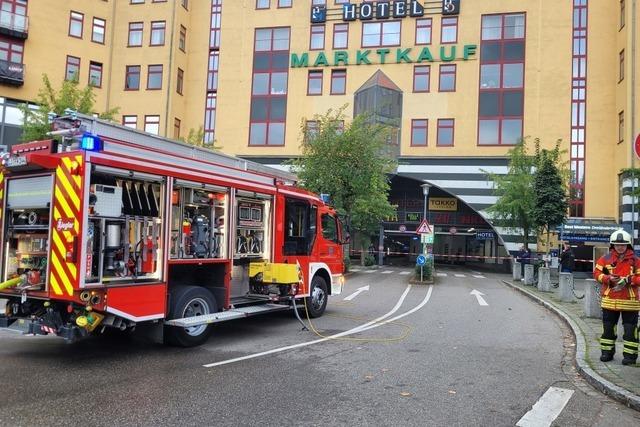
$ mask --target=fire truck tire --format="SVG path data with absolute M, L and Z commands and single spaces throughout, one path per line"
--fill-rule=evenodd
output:
M 309 317 L 314 318 L 322 316 L 326 308 L 328 296 L 327 285 L 325 279 L 317 275 L 312 279 L 310 296 L 306 298 L 306 306 Z
M 218 311 L 216 300 L 212 293 L 205 288 L 196 286 L 177 286 L 170 290 L 170 307 L 168 319 L 177 319 L 210 314 Z M 183 328 L 171 326 L 165 326 L 164 335 L 165 343 L 176 346 L 185 347 L 191 347 L 200 345 L 207 341 L 212 331 L 212 325 L 205 324 L 187 328 Z

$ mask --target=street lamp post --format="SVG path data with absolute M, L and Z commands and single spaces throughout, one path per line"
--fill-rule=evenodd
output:
M 432 184 L 425 183 L 421 185 L 423 191 L 424 199 L 423 218 L 424 221 L 426 219 L 427 211 L 427 199 L 431 185 Z

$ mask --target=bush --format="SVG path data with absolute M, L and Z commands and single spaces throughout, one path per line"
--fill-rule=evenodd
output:
M 376 264 L 376 261 L 373 255 L 367 254 L 365 257 L 364 262 L 365 266 L 372 266 Z
M 423 280 L 432 280 L 433 270 L 433 265 L 432 261 L 427 261 L 427 262 L 423 267 L 422 265 L 423 273 L 422 271 Z M 415 267 L 415 271 L 416 279 L 419 280 L 420 278 L 421 270 L 421 266 L 417 265 Z
M 344 266 L 344 273 L 345 273 L 349 272 L 351 265 L 351 260 L 347 253 L 343 258 Z

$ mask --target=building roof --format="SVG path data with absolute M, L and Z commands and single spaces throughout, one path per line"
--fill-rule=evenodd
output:
M 402 90 L 384 73 L 380 70 L 378 70 L 354 93 L 357 93 L 375 86 L 382 87 L 398 92 L 402 92 Z

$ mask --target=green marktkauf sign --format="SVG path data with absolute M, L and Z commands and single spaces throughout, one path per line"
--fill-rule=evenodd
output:
M 461 59 L 467 60 L 476 53 L 477 45 L 471 44 L 463 46 L 461 50 L 455 45 L 442 46 L 434 50 L 437 54 L 435 57 L 430 47 L 425 47 L 418 51 L 411 48 L 397 48 L 394 53 L 391 49 L 383 48 L 374 50 L 357 50 L 354 57 L 347 51 L 334 51 L 332 56 L 327 54 L 323 51 L 317 52 L 314 61 L 310 62 L 309 52 L 305 52 L 300 54 L 294 53 L 291 54 L 291 68 L 328 66 L 369 65 L 374 63 L 383 64 L 395 62 L 396 64 L 403 63 L 416 63 L 440 61 L 441 62 L 449 62 Z

